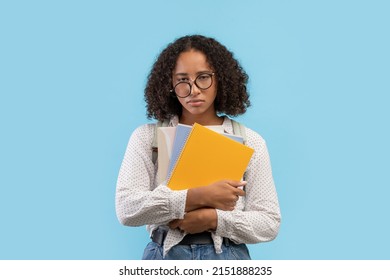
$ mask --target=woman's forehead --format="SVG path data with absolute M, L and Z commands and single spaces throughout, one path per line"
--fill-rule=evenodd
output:
M 205 54 L 199 51 L 194 50 L 190 50 L 181 53 L 178 58 L 173 72 L 174 72 L 175 75 L 182 75 L 195 74 L 210 71 L 212 70 L 210 65 L 207 60 L 207 58 Z

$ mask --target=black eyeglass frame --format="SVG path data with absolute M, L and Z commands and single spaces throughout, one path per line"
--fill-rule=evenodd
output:
M 200 73 L 194 80 L 190 80 L 191 82 L 184 81 L 176 83 L 175 86 L 169 92 L 175 94 L 176 97 L 181 98 L 185 98 L 191 95 L 193 83 L 194 84 L 200 89 L 203 90 L 209 89 L 213 84 L 213 77 L 215 74 L 215 72 L 207 73 L 209 72 L 203 72 L 205 73 Z M 207 87 L 203 88 L 198 85 L 196 81 L 201 75 L 210 75 L 211 79 L 211 84 Z M 188 84 L 190 88 L 188 95 L 184 96 L 180 96 L 176 94 L 175 89 L 179 84 L 184 84 L 182 83 Z

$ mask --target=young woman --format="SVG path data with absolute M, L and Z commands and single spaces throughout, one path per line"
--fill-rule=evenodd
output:
M 156 176 L 158 166 L 152 160 L 152 144 L 157 124 L 145 124 L 134 131 L 129 141 L 119 174 L 116 195 L 116 210 L 118 218 L 123 225 L 130 226 L 146 225 L 152 239 L 145 249 L 143 259 L 251 259 L 246 244 L 270 241 L 276 237 L 280 223 L 280 212 L 266 144 L 262 137 L 251 129 L 246 128 L 246 144 L 255 150 L 245 174 L 245 181 L 221 180 L 207 186 L 179 191 L 170 190 L 164 183 L 158 185 Z M 169 126 L 175 126 L 180 123 L 192 126 L 195 122 L 203 125 L 219 125 L 228 133 L 233 133 L 232 120 L 227 116 L 236 116 L 244 113 L 250 104 L 246 86 L 248 77 L 244 71 L 228 49 L 214 39 L 198 35 L 181 37 L 164 49 L 153 66 L 145 90 L 145 98 L 147 105 L 147 116 L 161 121 L 169 121 Z M 202 176 L 202 166 L 197 170 L 192 170 Z

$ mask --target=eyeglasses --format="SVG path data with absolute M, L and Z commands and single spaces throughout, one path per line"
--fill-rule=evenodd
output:
M 211 87 L 213 82 L 213 77 L 215 73 L 213 72 L 211 73 L 202 73 L 197 76 L 194 81 L 190 80 L 189 78 L 185 78 L 185 81 L 181 81 L 175 85 L 173 89 L 169 91 L 172 93 L 175 93 L 177 97 L 181 98 L 185 98 L 191 94 L 193 84 L 195 84 L 199 89 L 204 90 L 205 90 Z

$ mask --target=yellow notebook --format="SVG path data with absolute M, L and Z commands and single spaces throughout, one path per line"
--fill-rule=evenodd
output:
M 167 186 L 174 190 L 180 190 L 197 187 L 205 186 L 217 181 L 225 179 L 240 180 L 246 169 L 254 150 L 238 142 L 211 130 L 199 124 L 195 123 L 189 135 L 173 170 L 171 175 L 168 179 Z

